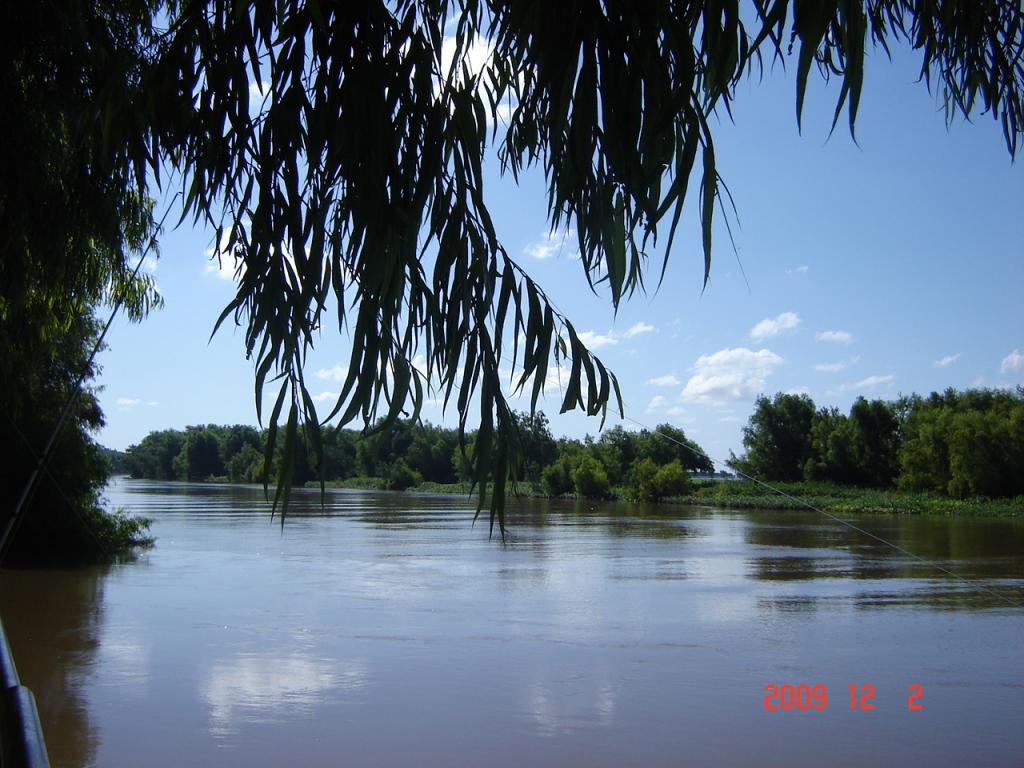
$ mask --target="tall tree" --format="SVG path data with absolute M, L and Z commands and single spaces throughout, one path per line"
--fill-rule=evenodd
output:
M 665 423 L 657 425 L 653 433 L 645 429 L 640 432 L 638 452 L 639 456 L 649 458 L 658 466 L 665 465 L 677 460 L 685 470 L 701 472 L 714 472 L 714 464 L 697 443 L 686 437 L 684 430 Z
M 140 157 L 130 158 L 121 136 L 127 131 L 141 135 L 146 126 L 133 126 L 118 111 L 136 98 L 143 62 L 139 42 L 152 22 L 152 6 L 143 2 L 55 3 L 6 3 L 0 21 L 0 114 L 0 257 L 0 441 L 12 448 L 15 457 L 1 485 L 0 531 L 12 531 L 3 542 L 13 562 L 27 563 L 106 552 L 114 543 L 115 521 L 102 515 L 97 494 L 106 477 L 90 434 L 102 423 L 102 414 L 88 387 L 96 370 L 89 357 L 99 334 L 93 311 L 120 301 L 135 321 L 160 302 L 152 279 L 131 269 L 154 229 L 151 204 L 145 197 L 145 165 Z M 62 434 L 57 439 L 47 471 L 37 471 L 67 401 L 76 398 Z M 35 493 L 23 494 L 32 477 L 39 477 Z
M 513 412 L 517 426 L 522 462 L 518 479 L 524 479 L 533 483 L 540 483 L 542 470 L 557 459 L 558 453 L 557 443 L 551 432 L 546 414 L 542 410 L 532 413 Z
M 947 391 L 943 394 L 933 393 L 929 398 L 916 398 L 906 422 L 904 439 L 898 449 L 901 471 L 899 486 L 906 489 L 935 491 L 957 497 L 984 496 L 1016 496 L 1024 494 L 1024 388 L 1018 387 L 1015 392 L 987 390 Z
M 892 485 L 900 471 L 897 453 L 899 445 L 899 421 L 895 406 L 880 400 L 868 401 L 860 396 L 852 405 L 849 416 L 843 416 L 834 408 L 824 408 L 818 411 L 813 418 L 810 432 L 811 456 L 804 465 L 804 474 L 807 479 L 874 487 L 886 487 Z
M 745 456 L 729 461 L 730 465 L 745 473 L 762 479 L 784 481 L 797 481 L 803 477 L 803 468 L 812 455 L 811 428 L 815 413 L 814 403 L 808 396 L 778 393 L 772 399 L 762 396 L 757 399 L 755 409 L 743 431 L 743 441 L 746 452 Z

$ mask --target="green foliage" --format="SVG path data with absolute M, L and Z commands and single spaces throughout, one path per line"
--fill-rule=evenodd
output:
M 869 401 L 859 396 L 851 408 L 849 419 L 853 429 L 853 446 L 859 473 L 855 484 L 878 487 L 891 486 L 899 473 L 897 451 L 899 440 L 899 421 L 894 405 L 880 400 Z
M 759 479 L 775 481 L 795 481 L 802 478 L 805 464 L 811 458 L 812 450 L 810 433 L 815 411 L 814 402 L 808 396 L 778 393 L 771 399 L 761 395 L 756 402 L 755 409 L 743 431 L 743 442 L 747 452 L 742 458 L 730 460 L 729 465 Z
M 174 479 L 178 476 L 174 465 L 175 459 L 181 451 L 185 438 L 184 433 L 177 430 L 165 430 L 149 433 L 140 443 L 129 447 L 126 452 L 126 461 L 130 474 L 134 477 L 161 480 Z
M 659 467 L 651 458 L 642 458 L 633 463 L 629 475 L 629 489 L 634 498 L 642 501 L 657 502 L 670 497 L 682 496 L 690 491 L 691 485 L 689 475 L 678 460 L 673 460 Z
M 132 547 L 150 547 L 155 543 L 155 539 L 149 535 L 148 531 L 152 522 L 150 518 L 131 515 L 125 509 L 119 508 L 110 513 L 98 507 L 94 507 L 89 514 L 92 536 L 107 557 L 114 557 Z
M 628 483 L 631 494 L 635 499 L 643 501 L 655 501 L 660 498 L 655 487 L 655 479 L 658 469 L 657 465 L 649 458 L 635 460 L 630 469 Z
M 1015 393 L 990 390 L 968 390 L 961 393 L 951 390 L 923 399 L 912 400 L 904 427 L 904 438 L 898 452 L 902 471 L 899 480 L 899 487 L 909 490 L 929 490 L 959 498 L 978 496 L 1007 497 L 1024 494 L 1024 391 L 1020 387 Z
M 522 460 L 518 479 L 535 483 L 540 482 L 542 470 L 558 457 L 558 445 L 550 430 L 547 417 L 542 410 L 532 414 L 528 413 L 513 412 L 518 430 L 519 442 Z
M 451 461 L 454 475 L 457 482 L 471 482 L 475 476 L 475 471 L 472 460 L 474 445 L 473 441 L 469 439 L 465 447 L 457 444 L 453 450 Z
M 254 483 L 263 483 L 264 460 L 262 451 L 250 444 L 244 444 L 239 451 L 230 457 L 226 463 L 227 478 L 231 482 Z
M 261 436 L 258 430 L 248 425 L 234 425 L 224 428 L 211 427 L 207 429 L 215 436 L 218 443 L 218 454 L 222 457 L 234 456 L 240 452 L 247 446 L 258 449 L 262 446 Z
M 92 390 L 86 388 L 75 401 L 64 429 L 58 435 L 47 471 L 41 476 L 31 500 L 20 518 L 5 565 L 26 566 L 56 565 L 112 559 L 134 544 L 145 524 L 138 523 L 138 531 L 109 517 L 102 507 L 99 497 L 109 468 L 105 455 L 89 434 L 103 425 L 103 416 Z M 79 379 L 90 380 L 95 373 L 88 356 L 97 338 L 98 326 L 91 312 L 84 313 L 67 328 L 65 334 L 36 349 L 38 354 L 20 373 L 19 385 L 4 389 L 3 405 L 8 407 L 0 418 L 0 437 L 9 448 L 4 463 L 4 482 L 0 484 L 0 530 L 5 527 L 45 447 L 69 393 L 79 386 Z M 0 326 L 0 344 L 12 341 Z
M 680 496 L 686 493 L 691 485 L 689 475 L 678 460 L 674 460 L 658 468 L 654 478 L 654 487 L 657 493 L 657 499 Z
M 868 401 L 861 397 L 854 402 L 849 416 L 843 416 L 835 409 L 821 409 L 813 417 L 810 431 L 811 455 L 804 464 L 804 475 L 807 479 L 874 487 L 887 487 L 892 485 L 899 472 L 897 452 L 899 441 L 899 423 L 895 406 L 880 400 Z
M 836 515 L 862 514 L 1024 517 L 1024 496 L 1011 499 L 990 500 L 986 499 L 955 500 L 927 493 L 915 493 L 898 490 L 867 489 L 819 482 L 776 483 L 772 485 L 785 493 L 783 497 L 774 490 L 752 482 L 737 480 L 696 481 L 691 494 L 677 499 L 682 503 L 704 505 L 719 508 L 764 509 L 808 509 L 808 505 Z
M 105 460 L 107 473 L 116 475 L 129 473 L 126 454 L 124 452 L 100 446 L 100 450 Z
M 704 453 L 700 446 L 686 436 L 683 430 L 670 424 L 664 423 L 656 426 L 653 431 L 643 430 L 639 433 L 637 455 L 651 459 L 654 463 L 660 466 L 678 462 L 682 468 L 690 471 L 711 473 L 715 471 L 713 462 Z
M 570 456 L 561 455 L 556 462 L 545 468 L 542 472 L 542 486 L 548 495 L 555 497 L 571 493 L 575 490 L 573 475 L 573 461 Z
M 408 464 L 402 459 L 398 459 L 389 468 L 387 474 L 387 488 L 390 490 L 404 490 L 420 483 L 423 479 L 420 474 L 412 470 Z
M 606 430 L 597 442 L 588 446 L 588 450 L 601 462 L 612 485 L 630 484 L 628 473 L 638 459 L 649 459 L 656 468 L 677 460 L 684 469 L 692 471 L 714 472 L 714 464 L 696 443 L 688 439 L 682 429 L 666 423 L 660 424 L 653 430 L 628 431 L 619 426 Z
M 5 6 L 0 32 L 0 115 L 0 294 L 0 438 L 15 454 L 4 466 L 0 530 L 5 529 L 69 398 L 77 398 L 58 438 L 46 472 L 19 522 L 7 563 L 27 565 L 107 558 L 109 547 L 129 546 L 129 537 L 103 533 L 109 526 L 97 499 L 108 469 L 89 434 L 102 424 L 102 414 L 89 385 L 97 372 L 88 360 L 100 337 L 94 311 L 121 301 L 129 318 L 136 321 L 161 302 L 150 277 L 133 274 L 133 266 L 155 230 L 141 157 L 132 159 L 119 135 L 130 126 L 113 119 L 115 111 L 139 94 L 140 37 L 150 28 L 152 5 L 140 2 L 100 3 L 40 2 Z
M 117 134 L 140 128 L 115 119 L 114 111 L 139 96 L 141 55 L 140 40 L 152 26 L 151 5 L 143 2 L 73 3 L 43 2 L 8 7 L 0 37 L 4 55 L 0 64 L 0 109 L 5 117 L 0 138 L 0 165 L 4 170 L 0 184 L 0 320 L 12 343 L 3 360 L 14 370 L 69 329 L 95 305 L 122 299 L 130 318 L 138 320 L 160 302 L 152 277 L 132 275 L 133 262 L 155 229 L 151 203 L 146 199 L 143 158 L 132 156 Z
M 176 478 L 195 481 L 225 474 L 224 463 L 221 458 L 221 448 L 217 437 L 211 429 L 199 427 L 192 427 L 187 430 L 183 446 L 173 462 Z
M 610 496 L 610 484 L 606 472 L 598 461 L 588 455 L 584 454 L 578 460 L 571 473 L 574 488 L 578 496 L 590 499 L 602 499 Z
M 974 497 L 1014 497 L 1024 494 L 1024 387 L 1014 392 L 990 390 L 951 390 L 924 398 L 913 396 L 892 403 L 858 398 L 847 417 L 830 407 L 813 412 L 813 403 L 807 398 L 779 394 L 772 401 L 762 396 L 743 434 L 748 453 L 731 465 L 761 480 L 794 481 L 800 478 L 795 469 L 803 456 L 803 475 L 807 480 L 877 488 L 896 486 L 906 491 L 929 491 L 963 499 Z
M 401 458 L 413 466 L 428 481 L 444 483 L 453 482 L 456 478 L 452 457 L 458 443 L 456 431 L 428 424 L 417 424 L 409 420 L 399 420 L 390 425 L 380 422 L 371 430 L 361 435 L 357 432 L 339 429 L 334 432 L 336 436 L 344 435 L 354 448 L 356 472 L 368 476 L 385 476 L 388 468 Z
M 354 476 L 357 472 L 357 436 L 351 431 L 337 428 L 332 426 L 323 429 L 323 445 L 322 474 L 324 478 L 340 478 Z

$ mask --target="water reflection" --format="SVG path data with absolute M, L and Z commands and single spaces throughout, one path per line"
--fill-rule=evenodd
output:
M 272 654 L 245 654 L 212 667 L 201 688 L 201 696 L 210 709 L 210 732 L 216 736 L 225 736 L 238 730 L 245 724 L 272 723 L 306 715 L 317 705 L 323 703 L 330 693 L 357 691 L 365 686 L 369 675 L 367 663 L 363 660 L 341 663 L 334 660 L 293 653 L 282 657 Z
M 96 662 L 103 618 L 104 581 L 110 566 L 77 570 L 0 570 L 0 610 L 21 680 L 34 691 L 51 763 L 55 766 L 74 768 L 93 764 L 99 741 L 91 720 L 86 686 Z
M 111 682 L 117 686 L 120 693 L 124 695 L 141 697 L 147 694 L 148 685 L 152 675 L 152 652 L 149 640 L 149 632 L 142 626 L 136 624 L 118 628 L 118 633 L 105 632 L 97 650 L 95 664 L 110 671 Z
M 567 679 L 535 678 L 528 683 L 525 689 L 527 710 L 532 718 L 535 732 L 544 737 L 551 737 L 561 734 L 569 734 L 583 727 L 602 727 L 611 725 L 614 720 L 616 708 L 616 690 L 604 674 L 575 675 Z

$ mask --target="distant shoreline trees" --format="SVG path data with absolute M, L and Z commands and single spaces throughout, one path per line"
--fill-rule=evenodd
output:
M 847 415 L 832 407 L 817 408 L 809 396 L 786 394 L 759 397 L 744 433 L 745 455 L 729 460 L 729 467 L 767 482 L 827 482 L 844 486 L 930 492 L 954 498 L 1018 496 L 1024 494 L 1024 387 L 1014 391 L 970 390 L 907 396 L 894 401 L 856 399 Z M 544 412 L 533 415 L 515 413 L 524 458 L 517 469 L 516 480 L 545 495 L 605 498 L 616 492 L 644 502 L 685 495 L 692 490 L 690 473 L 714 473 L 714 462 L 680 429 L 664 423 L 653 430 L 630 431 L 618 426 L 606 430 L 597 438 L 554 438 Z M 363 432 L 330 426 L 322 429 L 324 481 L 377 477 L 384 487 L 401 490 L 424 482 L 442 485 L 471 482 L 475 476 L 470 459 L 474 434 L 460 447 L 458 430 L 401 420 L 386 430 Z M 123 468 L 135 477 L 164 480 L 212 480 L 263 483 L 266 434 L 250 426 L 200 425 L 151 433 L 121 456 Z M 321 475 L 312 451 L 299 451 L 295 467 L 295 484 L 318 480 Z M 279 445 L 272 454 L 271 472 L 282 459 Z
M 617 427 L 607 430 L 597 439 L 554 439 L 543 411 L 532 415 L 515 412 L 523 458 L 516 471 L 516 480 L 552 496 L 574 494 L 588 498 L 608 497 L 613 487 L 626 487 L 636 498 L 651 501 L 683 493 L 688 487 L 689 471 L 714 472 L 714 466 L 696 443 L 688 439 L 682 430 L 664 423 L 655 430 L 630 431 Z M 384 430 L 363 432 L 330 426 L 321 429 L 324 481 L 338 481 L 358 477 L 379 478 L 387 488 L 401 490 L 424 482 L 447 484 L 471 482 L 475 475 L 470 459 L 474 432 L 460 447 L 458 430 L 401 420 Z M 161 480 L 216 481 L 264 483 L 266 433 L 245 425 L 226 426 L 207 424 L 152 432 L 117 458 L 121 467 L 134 477 Z M 313 450 L 299 451 L 296 458 L 294 482 L 299 485 L 322 477 Z M 272 450 L 271 473 L 283 458 L 279 445 Z
M 857 399 L 846 416 L 834 408 L 817 408 L 807 395 L 780 394 L 759 397 L 743 437 L 746 454 L 731 459 L 728 466 L 765 481 L 826 481 L 842 485 L 932 492 L 958 499 L 974 497 L 1014 497 L 1024 494 L 1024 387 L 1013 391 L 977 389 L 901 397 L 895 401 Z

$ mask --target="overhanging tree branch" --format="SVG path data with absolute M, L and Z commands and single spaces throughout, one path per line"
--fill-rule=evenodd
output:
M 614 377 L 503 248 L 489 214 L 483 168 L 492 151 L 513 179 L 535 164 L 545 173 L 549 224 L 575 230 L 585 278 L 592 289 L 606 285 L 614 307 L 643 285 L 648 255 L 660 253 L 663 273 L 696 167 L 705 285 L 711 272 L 713 211 L 722 191 L 709 117 L 731 103 L 739 80 L 795 50 L 798 126 L 811 69 L 842 80 L 833 125 L 846 107 L 853 132 L 862 88 L 866 41 L 887 51 L 892 42 L 908 42 L 921 55 L 923 80 L 941 83 L 949 113 L 991 112 L 1014 156 L 1022 131 L 1022 11 L 1018 2 L 930 3 L 908 0 L 778 0 L 703 2 L 412 0 L 352 3 L 207 1 L 167 5 L 170 28 L 154 41 L 146 77 L 146 140 L 131 144 L 156 172 L 165 159 L 180 171 L 186 187 L 184 215 L 216 226 L 226 257 L 238 259 L 238 291 L 222 315 L 245 327 L 246 354 L 255 357 L 257 405 L 266 382 L 279 377 L 281 389 L 269 416 L 272 454 L 279 419 L 285 421 L 285 446 L 293 450 L 301 422 L 319 454 L 319 416 L 304 383 L 304 359 L 332 301 L 339 328 L 350 327 L 353 346 L 346 380 L 332 413 L 345 422 L 398 417 L 408 405 L 417 414 L 426 388 L 434 385 L 455 402 L 462 430 L 476 411 L 480 431 L 474 447 L 482 510 L 492 480 L 491 522 L 503 526 L 504 486 L 517 457 L 515 428 L 498 373 L 509 333 L 536 404 L 552 354 L 571 362 L 563 408 L 603 414 L 619 389 Z M 288 462 L 282 462 L 277 499 L 287 502 Z M 425 376 L 410 364 L 421 346 L 428 361 Z

